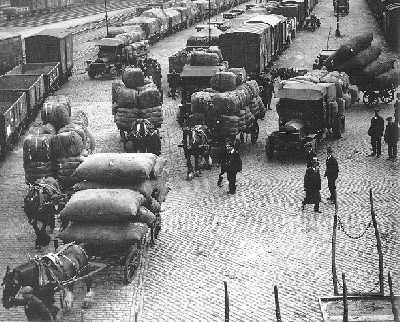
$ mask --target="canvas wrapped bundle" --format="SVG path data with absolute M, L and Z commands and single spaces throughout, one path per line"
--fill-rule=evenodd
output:
M 381 48 L 377 46 L 371 46 L 366 49 L 360 52 L 355 56 L 345 62 L 337 67 L 338 70 L 343 72 L 350 73 L 355 70 L 360 70 L 364 69 L 367 65 L 376 59 L 381 53 Z
M 222 72 L 218 72 L 214 75 L 211 77 L 211 81 L 210 81 L 212 89 L 216 90 L 220 92 L 232 91 L 235 90 L 237 83 L 237 77 L 235 73 L 229 72 L 224 71 Z
M 82 181 L 74 184 L 73 189 L 75 191 L 79 191 L 91 189 L 126 189 L 138 192 L 142 194 L 146 198 L 151 197 L 153 192 L 153 184 L 151 180 L 146 180 L 142 182 L 135 185 L 120 184 L 102 183 L 90 181 Z
M 70 99 L 69 100 L 68 96 L 62 95 L 55 95 L 53 96 L 48 96 L 45 101 L 45 103 L 52 103 L 54 102 L 62 104 L 67 106 L 68 107 L 69 115 L 71 115 L 71 110 L 72 110 L 71 106 L 72 106 Z
M 79 156 L 74 157 L 66 157 L 57 159 L 54 163 L 54 165 L 56 176 L 62 186 L 66 187 L 70 187 L 80 180 L 73 175 L 77 167 L 83 162 L 84 158 Z
M 122 87 L 116 87 L 115 90 L 115 99 L 118 107 L 129 108 L 137 108 L 139 104 L 138 103 L 138 92 L 136 89 L 132 89 L 125 87 L 120 86 Z
M 374 81 L 374 85 L 378 88 L 383 89 L 391 88 L 395 88 L 400 85 L 400 70 L 396 69 L 391 69 L 391 70 L 387 72 L 377 76 Z
M 245 82 L 244 86 L 248 87 L 252 94 L 252 98 L 253 98 L 260 95 L 260 91 L 258 83 L 254 80 L 250 80 L 250 81 Z
M 191 111 L 194 115 L 196 113 L 207 114 L 210 107 L 210 104 L 213 103 L 213 93 L 206 92 L 204 91 L 199 91 L 201 92 L 196 92 L 191 95 Z
M 138 107 L 143 109 L 158 106 L 161 104 L 161 96 L 159 91 L 157 87 L 154 83 L 151 83 L 146 85 L 139 88 L 138 89 Z
M 138 211 L 140 206 L 145 202 L 144 196 L 138 192 L 126 189 L 87 189 L 89 190 L 79 191 L 72 195 L 72 196 L 60 214 L 62 221 L 91 222 L 117 223 L 118 222 L 132 222 Z
M 379 75 L 389 71 L 394 67 L 395 59 L 390 58 L 382 59 L 378 58 L 378 59 L 372 62 L 366 66 L 363 70 L 365 77 L 372 79 Z
M 75 175 L 82 180 L 104 183 L 117 184 L 125 184 L 134 185 L 149 179 L 157 159 L 156 155 L 149 153 L 97 153 L 88 156 L 85 160 L 76 170 Z
M 241 67 L 243 68 L 229 68 L 228 71 L 234 73 L 236 76 L 236 85 L 238 86 L 246 82 L 247 76 L 247 74 L 245 68 Z
M 54 168 L 53 163 L 52 161 L 28 161 L 24 163 L 25 181 L 32 184 L 37 180 L 48 177 L 53 177 L 55 176 L 55 172 Z
M 236 136 L 239 132 L 239 116 L 233 115 L 235 116 L 226 115 L 222 115 L 221 117 L 221 121 L 222 125 L 221 128 L 221 132 L 222 136 Z
M 107 247 L 112 246 L 127 247 L 140 240 L 147 233 L 148 229 L 147 225 L 143 223 L 88 223 L 72 222 L 68 227 L 57 236 L 59 238 L 65 243 L 74 241 L 78 243 L 82 243 L 94 246 Z
M 122 27 L 109 27 L 108 30 L 108 35 L 110 38 L 114 38 L 116 36 L 120 34 L 122 34 L 126 32 L 124 28 Z
M 51 161 L 52 155 L 51 144 L 51 140 L 54 135 L 46 134 L 42 134 L 40 135 L 28 135 L 25 139 L 23 145 L 23 157 L 24 165 L 26 162 L 35 161 L 44 162 Z
M 125 86 L 130 89 L 135 89 L 144 85 L 144 74 L 142 70 L 140 68 L 128 67 L 127 69 L 126 67 L 122 74 L 122 80 Z
M 207 48 L 206 52 L 209 53 L 213 53 L 218 55 L 220 61 L 224 60 L 223 59 L 222 53 L 221 49 L 217 46 L 209 46 L 211 47 Z
M 57 132 L 55 128 L 52 124 L 48 123 L 40 125 L 34 125 L 30 127 L 28 131 L 28 135 L 39 136 L 37 135 L 48 134 L 55 135 Z
M 220 60 L 218 54 L 214 53 L 210 53 L 203 51 L 194 51 L 191 53 L 190 60 L 190 65 L 193 66 L 217 66 L 220 64 Z
M 44 123 L 51 123 L 57 130 L 66 125 L 70 122 L 70 111 L 68 105 L 65 103 L 54 101 L 44 102 L 41 112 L 41 118 Z
M 217 114 L 222 115 L 222 114 L 229 115 L 237 115 L 238 113 L 242 106 L 243 108 L 243 103 L 240 98 L 235 91 L 229 91 L 231 92 L 220 93 L 216 93 L 213 95 L 213 99 L 214 109 Z
M 58 159 L 62 158 L 69 157 L 79 156 L 84 149 L 84 145 L 81 136 L 74 131 L 69 131 L 67 132 L 63 132 L 56 135 L 52 136 L 51 141 L 51 149 L 52 155 L 54 159 Z
M 58 131 L 58 134 L 68 132 L 73 132 L 77 133 L 80 137 L 82 141 L 84 146 L 86 145 L 87 139 L 86 133 L 84 128 L 80 125 L 74 123 L 70 123 L 63 127 Z

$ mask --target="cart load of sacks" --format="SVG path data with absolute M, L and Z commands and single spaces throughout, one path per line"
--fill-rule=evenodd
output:
M 395 59 L 381 55 L 381 46 L 375 45 L 371 45 L 373 38 L 373 33 L 364 33 L 349 40 L 342 45 L 326 60 L 325 65 L 329 70 L 335 70 L 347 73 L 350 77 L 351 84 L 359 85 L 363 87 L 371 87 L 377 89 L 384 89 L 400 86 L 400 70 L 394 68 Z
M 138 119 L 147 119 L 156 127 L 160 127 L 163 121 L 161 101 L 161 95 L 157 87 L 150 78 L 145 78 L 142 70 L 138 68 L 126 68 L 123 73 L 122 77 L 122 81 L 117 81 L 112 83 L 112 96 L 114 120 L 119 129 L 127 131 L 132 128 L 132 123 Z
M 299 99 L 312 101 L 317 98 L 313 98 L 313 92 L 304 90 L 304 88 L 301 83 L 312 83 L 318 85 L 326 94 L 326 102 L 331 105 L 330 111 L 332 111 L 332 115 L 328 115 L 328 121 L 330 117 L 335 118 L 336 114 L 343 115 L 345 110 L 350 108 L 352 104 L 359 100 L 359 92 L 357 86 L 350 85 L 349 78 L 347 74 L 343 72 L 336 72 L 338 71 L 329 72 L 325 69 L 320 70 L 313 70 L 308 72 L 302 76 L 298 76 L 282 81 L 279 85 L 279 92 L 278 97 L 282 98 L 294 96 L 292 95 L 286 95 L 285 92 L 295 91 Z M 302 91 L 296 91 L 297 87 L 297 83 L 302 89 Z
M 192 119 L 200 124 L 206 124 L 211 128 L 215 128 L 217 121 L 221 122 L 217 136 L 223 137 L 234 136 L 243 131 L 253 122 L 255 118 L 262 118 L 266 111 L 260 95 L 259 86 L 255 80 L 246 81 L 246 71 L 242 68 L 232 68 L 227 71 L 217 72 L 211 79 L 211 88 L 192 94 L 191 101 L 191 107 Z
M 60 95 L 58 96 L 49 96 L 44 103 L 40 116 L 42 125 L 36 125 L 30 128 L 29 133 L 25 139 L 23 145 L 23 161 L 26 183 L 33 183 L 37 180 L 42 178 L 51 177 L 57 178 L 60 183 L 63 187 L 68 187 L 74 184 L 75 182 L 72 174 L 82 161 L 83 157 L 94 151 L 95 143 L 93 138 L 88 129 L 88 120 L 86 115 L 83 111 L 77 110 L 71 113 L 71 102 L 66 96 Z
M 88 156 L 75 171 L 75 176 L 81 181 L 72 186 L 75 192 L 60 214 L 61 221 L 66 228 L 57 236 L 65 242 L 73 241 L 90 245 L 104 246 L 121 245 L 129 245 L 143 233 L 143 229 L 160 227 L 161 219 L 160 215 L 161 205 L 165 200 L 169 190 L 167 182 L 166 160 L 149 153 L 99 153 Z

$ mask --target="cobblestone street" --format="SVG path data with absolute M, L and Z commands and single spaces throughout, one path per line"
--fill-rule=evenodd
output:
M 243 172 L 238 175 L 238 187 L 236 195 L 227 195 L 227 180 L 222 188 L 217 187 L 219 169 L 214 168 L 192 181 L 185 181 L 186 171 L 183 153 L 179 147 L 181 132 L 176 120 L 178 102 L 164 96 L 164 123 L 161 130 L 163 148 L 162 153 L 169 161 L 170 191 L 162 213 L 163 226 L 156 245 L 148 251 L 141 279 L 124 287 L 120 268 L 111 260 L 105 260 L 111 265 L 94 279 L 95 303 L 89 310 L 80 310 L 84 285 L 80 284 L 75 288 L 76 300 L 73 310 L 65 316 L 65 321 L 134 321 L 134 312 L 138 310 L 139 321 L 224 321 L 224 280 L 228 283 L 231 321 L 276 321 L 273 290 L 274 284 L 279 287 L 282 321 L 321 321 L 318 296 L 333 295 L 331 272 L 331 237 L 334 207 L 325 201 L 329 194 L 326 180 L 323 180 L 321 214 L 314 213 L 310 205 L 302 213 L 304 162 L 288 156 L 268 161 L 265 155 L 265 139 L 278 125 L 278 117 L 274 110 L 267 112 L 265 120 L 260 121 L 260 136 L 256 145 L 246 142 L 242 150 Z M 386 161 L 387 148 L 380 159 L 365 157 L 371 152 L 367 131 L 373 112 L 360 103 L 346 111 L 346 130 L 342 139 L 329 142 L 339 163 L 338 198 L 339 214 L 347 234 L 359 236 L 371 220 L 368 190 L 373 189 L 375 208 L 383 245 L 385 278 L 388 271 L 392 272 L 395 293 L 400 293 L 400 224 L 399 220 L 400 198 L 399 162 Z M 111 114 L 111 80 L 90 80 L 84 72 L 84 62 L 95 54 L 92 40 L 104 36 L 105 28 L 77 36 L 75 40 L 75 67 L 73 77 L 57 92 L 71 97 L 73 108 L 82 108 L 88 113 L 90 130 L 96 138 L 97 152 L 124 152 L 118 131 Z M 9 155 L 0 167 L 0 224 L 3 230 L 0 239 L 0 273 L 3 277 L 7 265 L 14 267 L 38 253 L 34 248 L 34 233 L 28 224 L 22 208 L 26 188 L 22 163 L 22 143 Z M 378 258 L 372 225 L 361 239 L 351 239 L 339 229 L 337 256 L 338 274 L 345 273 L 349 292 L 378 290 Z M 280 67 L 310 68 L 319 51 L 325 47 L 331 26 L 330 48 L 336 48 L 341 41 L 334 38 L 336 23 L 331 0 L 320 0 L 313 12 L 321 19 L 321 27 L 314 32 L 299 31 L 294 41 L 274 65 Z M 387 48 L 379 29 L 364 0 L 352 0 L 350 4 L 350 14 L 340 19 L 340 27 L 345 39 L 366 31 L 374 31 L 374 44 L 380 44 L 385 54 L 398 57 Z M 168 56 L 184 47 L 188 36 L 195 32 L 193 27 L 163 40 L 151 47 L 151 56 L 160 61 L 163 71 L 164 93 L 167 93 L 166 74 L 168 67 Z M 25 316 L 22 308 L 5 309 L 0 306 L 0 321 L 25 321 Z M 384 118 L 393 114 L 393 105 L 381 104 L 381 114 Z M 321 171 L 325 171 L 325 145 L 319 151 Z M 385 281 L 385 292 L 389 291 Z

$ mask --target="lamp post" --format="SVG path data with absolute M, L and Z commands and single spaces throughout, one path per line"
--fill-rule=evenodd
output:
M 336 0 L 336 11 L 337 25 L 335 33 L 336 38 L 337 37 L 341 37 L 340 31 L 339 28 L 339 0 Z
M 209 37 L 209 46 L 211 46 L 211 0 L 208 0 L 208 21 Z
M 108 25 L 108 21 L 107 6 L 107 0 L 104 0 L 105 13 L 106 29 L 106 37 L 108 37 L 109 33 Z

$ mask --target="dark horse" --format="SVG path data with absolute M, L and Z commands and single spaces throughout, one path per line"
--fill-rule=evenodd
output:
M 161 155 L 161 138 L 158 129 L 147 119 L 138 119 L 132 124 L 132 128 L 126 133 L 122 131 L 121 132 L 122 139 L 124 143 L 124 149 L 129 152 L 145 152 L 152 153 L 157 155 Z M 128 147 L 128 142 L 130 143 Z
M 54 304 L 54 296 L 56 292 L 61 291 L 64 298 L 62 305 L 72 306 L 72 285 L 76 278 L 86 276 L 85 282 L 91 283 L 91 273 L 89 273 L 89 266 L 88 257 L 84 249 L 73 243 L 64 245 L 57 253 L 50 253 L 41 257 L 36 256 L 28 262 L 19 266 L 11 271 L 8 265 L 7 270 L 2 282 L 3 290 L 2 305 L 7 309 L 12 307 L 24 305 L 26 314 L 40 314 L 40 320 L 54 321 L 56 315 L 59 310 Z M 19 291 L 25 287 L 29 287 L 33 290 L 31 295 L 35 300 L 34 307 L 24 299 L 17 298 Z M 35 312 L 31 312 L 39 305 L 44 308 L 41 313 Z M 65 298 L 67 294 L 70 298 L 69 304 Z
M 183 137 L 182 144 L 178 146 L 183 147 L 185 157 L 187 161 L 188 172 L 187 173 L 187 177 L 190 181 L 194 176 L 199 176 L 200 172 L 200 164 L 201 158 L 204 158 L 205 164 L 205 169 L 211 169 L 212 161 L 210 155 L 210 147 L 209 140 L 210 134 L 207 126 L 201 125 L 195 125 L 193 126 L 188 126 L 183 128 Z M 191 161 L 191 156 L 195 157 L 194 158 L 195 165 L 194 170 Z
M 66 195 L 62 193 L 57 181 L 53 178 L 49 177 L 37 181 L 33 184 L 29 184 L 29 190 L 24 199 L 24 210 L 28 218 L 28 222 L 32 225 L 36 235 L 36 240 L 35 245 L 38 249 L 41 246 L 47 246 L 50 241 L 50 237 L 46 231 L 47 226 L 49 226 L 52 232 L 55 227 L 55 215 L 64 207 L 66 200 Z M 38 222 L 42 222 L 42 226 L 39 230 Z

